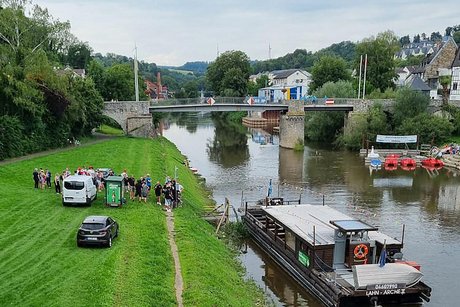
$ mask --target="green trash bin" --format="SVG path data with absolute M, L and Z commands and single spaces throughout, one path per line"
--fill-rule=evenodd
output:
M 120 207 L 125 203 L 124 192 L 125 188 L 124 187 L 124 181 L 122 176 L 110 176 L 105 179 L 106 193 L 105 199 L 106 203 L 106 206 L 115 207 Z

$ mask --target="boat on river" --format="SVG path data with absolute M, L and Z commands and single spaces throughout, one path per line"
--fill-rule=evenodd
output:
M 395 154 L 391 154 L 385 157 L 384 165 L 385 169 L 397 168 L 398 164 L 399 155 Z
M 431 290 L 421 279 L 423 275 L 420 271 L 420 266 L 416 262 L 403 260 L 402 254 L 403 242 L 379 232 L 378 228 L 344 214 L 329 206 L 304 204 L 288 205 L 279 204 L 277 205 L 258 206 L 248 207 L 246 203 L 243 219 L 254 241 L 291 276 L 303 287 L 313 294 L 326 306 L 336 307 L 349 306 L 375 306 L 388 303 L 418 303 L 430 300 Z

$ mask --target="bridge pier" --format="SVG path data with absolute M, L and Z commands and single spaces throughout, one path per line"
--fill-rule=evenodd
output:
M 304 143 L 305 127 L 305 119 L 304 102 L 297 100 L 291 100 L 283 102 L 288 105 L 288 110 L 286 114 L 280 115 L 280 130 L 279 134 L 280 142 L 280 146 L 284 148 L 292 149 L 299 145 L 303 147 Z
M 147 101 L 142 101 L 138 102 L 134 101 L 125 101 L 121 102 L 105 102 L 104 107 L 103 114 L 114 119 L 121 127 L 126 135 L 142 137 L 148 137 L 154 135 L 154 130 L 152 116 L 149 111 L 150 103 Z

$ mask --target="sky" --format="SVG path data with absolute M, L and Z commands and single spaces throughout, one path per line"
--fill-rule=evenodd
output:
M 134 48 L 137 46 L 139 60 L 154 63 L 161 66 L 179 66 L 191 61 L 213 61 L 218 54 L 229 50 L 240 50 L 246 53 L 251 60 L 263 60 L 280 57 L 299 49 L 305 49 L 314 52 L 335 43 L 348 40 L 355 42 L 387 30 L 393 30 L 397 36 L 408 35 L 412 38 L 415 34 L 424 32 L 428 34 L 438 31 L 443 34 L 446 27 L 460 24 L 460 7 L 457 0 L 355 0 L 351 1 L 341 0 L 201 0 L 65 0 L 34 0 L 35 4 L 48 9 L 52 16 L 62 21 L 70 21 L 72 33 L 84 42 L 88 42 L 95 52 L 104 54 L 111 53 L 134 57 Z

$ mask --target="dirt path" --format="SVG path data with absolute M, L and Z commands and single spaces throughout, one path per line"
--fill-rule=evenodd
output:
M 174 238 L 175 234 L 174 225 L 174 217 L 173 212 L 166 212 L 166 219 L 170 246 L 174 261 L 175 271 L 175 289 L 177 302 L 177 306 L 183 307 L 182 295 L 183 289 L 183 281 L 181 273 L 181 269 L 178 251 L 176 243 Z
M 49 155 L 55 153 L 63 152 L 71 150 L 76 148 L 74 145 L 62 148 L 58 148 L 40 152 L 35 153 L 19 157 L 7 159 L 2 161 L 0 161 L 0 165 L 7 165 L 11 163 L 28 160 L 31 159 L 35 158 Z M 78 147 L 82 147 L 91 145 L 106 141 L 114 138 L 115 137 L 101 134 L 95 134 L 95 139 L 82 144 L 77 146 Z

